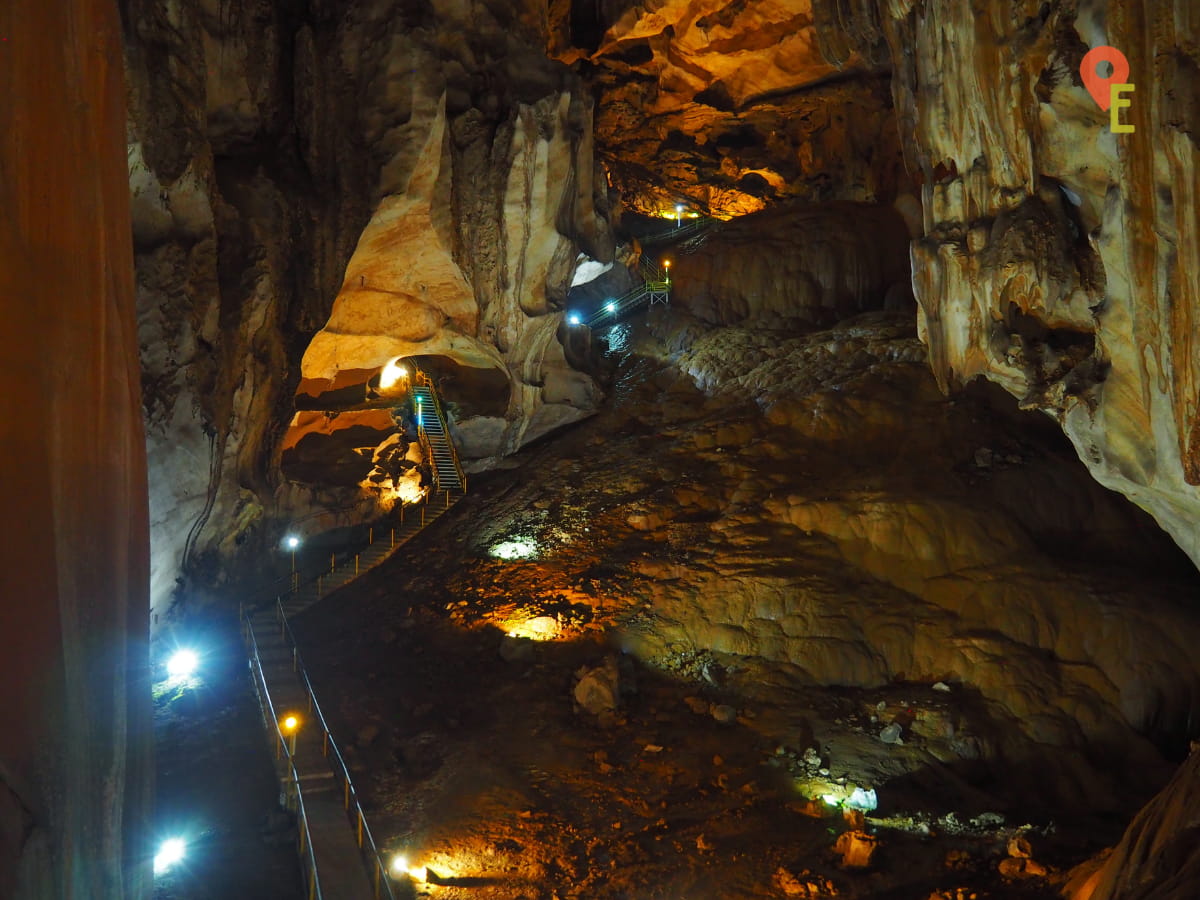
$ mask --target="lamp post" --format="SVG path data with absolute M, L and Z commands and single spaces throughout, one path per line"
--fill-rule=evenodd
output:
M 298 586 L 298 577 L 296 565 L 296 552 L 301 543 L 299 537 L 295 535 L 290 535 L 285 538 L 285 545 L 289 549 L 291 557 L 291 572 L 292 590 L 295 591 Z
M 684 208 L 683 204 L 676 204 L 675 208 L 677 223 L 677 228 L 681 226 L 681 221 L 682 215 Z
M 670 260 L 665 260 L 663 264 L 665 272 L 665 280 L 668 284 L 670 281 L 670 268 L 671 264 Z
M 288 754 L 286 804 L 288 809 L 294 810 L 296 806 L 296 796 L 299 790 L 296 772 L 296 737 L 300 723 L 299 717 L 294 714 L 289 714 L 279 721 L 280 732 L 285 736 Z
M 296 752 L 296 737 L 300 722 L 298 717 L 294 714 L 289 714 L 281 720 L 280 725 L 282 731 L 287 738 L 289 755 L 294 759 Z

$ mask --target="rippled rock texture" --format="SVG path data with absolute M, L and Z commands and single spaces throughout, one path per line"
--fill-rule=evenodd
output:
M 854 68 L 860 58 L 892 59 L 898 118 L 910 164 L 921 172 L 925 233 L 913 248 L 914 285 L 934 373 L 943 387 L 983 375 L 1011 392 L 1026 408 L 1043 410 L 1057 419 L 1096 479 L 1148 510 L 1196 562 L 1200 563 L 1200 382 L 1197 201 L 1198 59 L 1194 45 L 1195 7 L 1187 3 L 1087 2 L 1076 4 L 1017 3 L 822 4 L 843 27 L 828 33 L 824 48 L 830 59 Z M 1129 60 L 1133 102 L 1122 114 L 1134 133 L 1111 133 L 1110 120 L 1081 85 L 1079 66 L 1089 47 L 1116 46 Z
M 204 598 L 234 573 L 252 569 L 266 582 L 284 529 L 308 534 L 362 521 L 378 511 L 378 498 L 339 478 L 291 480 L 279 465 L 283 450 L 303 435 L 287 436 L 295 393 L 320 395 L 334 382 L 366 381 L 394 356 L 413 354 L 488 375 L 445 387 L 445 399 L 463 408 L 487 408 L 462 430 L 473 456 L 488 459 L 588 413 L 601 398 L 591 379 L 568 366 L 559 339 L 560 311 L 578 254 L 612 261 L 605 188 L 595 197 L 590 100 L 564 66 L 545 57 L 540 17 L 507 4 L 316 3 L 303 7 L 257 0 L 232 6 L 195 0 L 170 5 L 128 0 L 125 5 L 131 108 L 128 153 L 132 193 L 154 537 L 152 596 L 157 617 L 173 598 Z M 486 385 L 485 397 L 471 396 L 477 382 Z
M 650 0 L 644 3 L 575 1 L 552 33 L 552 50 L 565 60 L 584 60 L 600 92 L 596 134 L 612 181 L 629 207 L 644 213 L 669 215 L 679 201 L 722 218 L 758 211 L 780 200 L 889 202 L 907 185 L 889 92 L 887 68 L 857 57 L 837 69 L 819 53 L 821 31 L 839 27 L 836 22 L 821 22 L 809 0 L 746 3 L 717 0 Z
M 641 343 L 612 383 L 616 409 L 524 463 L 528 468 L 493 476 L 456 511 L 457 528 L 437 539 L 444 552 L 424 554 L 425 572 L 405 572 L 404 596 L 444 599 L 471 621 L 511 629 L 516 621 L 582 607 L 606 623 L 607 640 L 657 667 L 683 655 L 712 654 L 750 693 L 788 682 L 876 689 L 895 683 L 929 686 L 941 680 L 976 706 L 953 722 L 918 722 L 904 739 L 981 786 L 1002 769 L 1002 804 L 1073 802 L 1095 809 L 1124 808 L 1163 775 L 1157 748 L 1178 749 L 1200 704 L 1200 677 L 1191 648 L 1200 637 L 1190 564 L 1143 513 L 1094 483 L 1054 426 L 1018 412 L 1003 393 L 975 390 L 947 400 L 928 371 L 924 348 L 902 314 L 875 313 L 808 335 L 747 324 L 710 330 L 675 314 L 659 321 L 660 342 Z

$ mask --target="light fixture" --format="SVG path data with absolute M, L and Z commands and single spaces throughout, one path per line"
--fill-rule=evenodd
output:
M 581 316 L 577 313 L 570 313 L 568 316 L 568 324 L 572 326 L 577 326 L 581 324 Z
M 160 846 L 159 851 L 154 858 L 153 865 L 154 874 L 159 875 L 167 872 L 184 858 L 186 854 L 186 842 L 181 838 L 176 837 L 164 840 Z
M 172 681 L 183 681 L 190 677 L 195 670 L 199 662 L 197 654 L 193 650 L 185 648 L 179 650 L 171 656 L 167 663 L 167 672 Z
M 297 734 L 300 723 L 299 718 L 294 714 L 288 714 L 279 723 L 282 731 L 287 738 L 288 747 L 290 755 L 294 757 L 296 753 L 296 748 Z
M 400 878 L 407 876 L 420 883 L 425 883 L 427 876 L 426 866 L 410 866 L 408 855 L 402 854 L 393 855 L 390 866 L 393 877 Z
M 300 539 L 294 535 L 286 537 L 286 544 L 288 548 L 293 551 L 297 549 L 300 544 Z
M 493 546 L 490 550 L 490 555 L 496 558 L 509 560 L 530 558 L 535 555 L 538 549 L 537 544 L 529 539 L 519 538 L 519 539 L 502 542 Z
M 616 310 L 616 304 L 610 300 L 606 305 L 606 310 L 610 313 L 614 313 Z
M 409 375 L 406 367 L 400 364 L 400 356 L 386 363 L 380 373 L 379 380 L 379 385 L 381 389 L 387 389 L 392 387 Z

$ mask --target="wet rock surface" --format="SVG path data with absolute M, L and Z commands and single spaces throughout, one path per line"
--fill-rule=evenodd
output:
M 923 348 L 903 318 L 875 312 L 819 333 L 740 326 L 711 330 L 675 313 L 613 335 L 612 409 L 475 483 L 470 496 L 395 559 L 304 615 L 295 623 L 337 736 L 375 725 L 379 736 L 349 753 L 376 835 L 444 883 L 440 896 L 619 897 L 636 888 L 653 896 L 1054 897 L 1066 870 L 1116 838 L 1114 828 L 1170 774 L 1159 750 L 1179 752 L 1200 681 L 1187 649 L 1197 631 L 1194 571 L 1144 515 L 1095 485 L 1051 423 L 1029 419 L 984 390 L 943 397 L 923 364 Z M 589 677 L 606 685 L 604 701 L 588 712 L 576 689 Z

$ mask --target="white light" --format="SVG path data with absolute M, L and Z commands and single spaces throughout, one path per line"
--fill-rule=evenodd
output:
M 180 838 L 169 838 L 162 843 L 153 863 L 155 875 L 167 872 L 172 867 L 183 859 L 186 853 L 186 843 Z
M 840 802 L 837 796 L 832 794 L 823 794 L 821 799 L 829 806 L 838 806 Z
M 492 547 L 490 552 L 493 557 L 504 559 L 522 559 L 532 557 L 537 552 L 537 545 L 531 541 L 526 539 L 503 542 Z
M 679 214 L 683 212 L 684 210 L 684 205 L 682 204 L 677 204 L 675 208 L 676 209 L 676 213 Z
M 189 649 L 180 649 L 167 661 L 167 672 L 171 679 L 177 681 L 186 679 L 190 677 L 198 665 L 198 658 L 195 652 Z
M 571 313 L 568 317 L 568 324 L 573 326 L 577 326 L 581 324 L 581 316 L 577 313 Z
M 845 806 L 867 812 L 877 809 L 877 795 L 874 789 L 865 790 L 856 787 L 846 801 Z
M 616 312 L 616 304 L 610 301 L 606 305 L 606 310 L 610 313 Z
M 386 364 L 381 371 L 380 376 L 380 389 L 386 389 L 390 388 L 403 379 L 407 377 L 408 373 L 404 366 L 399 364 L 400 357 L 397 357 Z
M 286 544 L 289 550 L 296 550 L 300 544 L 300 539 L 296 536 L 293 535 L 286 538 Z
M 398 875 L 406 874 L 409 867 L 408 858 L 402 854 L 398 854 L 392 858 L 391 864 L 392 872 Z

